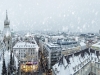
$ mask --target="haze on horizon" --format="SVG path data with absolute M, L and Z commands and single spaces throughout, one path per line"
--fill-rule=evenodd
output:
M 41 31 L 67 31 L 69 30 L 73 32 L 98 32 L 100 29 L 100 0 L 0 0 L 0 30 L 3 30 L 5 17 L 6 15 L 6 9 L 8 12 L 8 17 L 10 21 L 10 28 L 14 30 L 15 31 L 29 30 L 34 31 L 36 30 Z

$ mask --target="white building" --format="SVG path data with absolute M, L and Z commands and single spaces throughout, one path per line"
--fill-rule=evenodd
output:
M 21 42 L 17 42 L 13 48 L 14 55 L 15 54 L 18 58 L 18 60 L 19 58 L 22 63 L 29 62 L 37 62 L 38 65 L 38 50 L 39 48 L 37 44 L 35 42 L 34 44 L 32 43 L 25 42 L 19 41 Z
M 50 43 L 46 43 L 44 46 L 43 51 L 44 49 L 43 53 L 44 51 L 44 55 L 47 59 L 47 63 L 46 61 L 48 69 L 51 69 L 52 67 L 58 60 L 61 55 L 61 50 L 62 50 L 60 46 L 57 44 Z

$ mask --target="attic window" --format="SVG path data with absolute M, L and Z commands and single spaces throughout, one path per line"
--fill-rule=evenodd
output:
M 73 67 L 74 73 L 76 71 L 76 67 L 77 66 Z
M 55 68 L 55 72 L 58 73 L 60 72 L 56 70 L 58 69 L 57 68 Z
M 82 64 L 84 67 L 84 62 Z
M 79 64 L 80 67 L 83 67 L 81 66 L 83 65 Z
M 57 71 L 57 68 L 55 68 L 55 71 Z
M 79 65 L 77 65 L 77 69 L 79 69 Z

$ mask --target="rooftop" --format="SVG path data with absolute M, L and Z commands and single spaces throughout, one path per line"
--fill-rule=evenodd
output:
M 26 42 L 20 41 L 22 42 L 17 42 L 13 48 L 35 48 L 39 46 L 36 44 Z
M 51 43 L 47 43 L 47 46 L 51 48 L 52 47 L 61 47 L 57 44 Z
M 92 61 L 93 62 L 99 62 L 98 58 L 100 58 L 99 54 L 100 54 L 99 52 L 91 49 L 87 49 L 83 50 L 79 52 L 66 56 L 64 56 L 60 59 L 58 63 L 57 63 L 52 67 L 54 71 L 56 74 L 57 75 L 62 75 L 60 74 L 64 75 L 68 74 L 66 75 L 72 75 L 76 73 L 78 71 L 84 66 L 90 62 Z
M 93 49 L 99 50 L 100 48 L 100 42 L 94 44 L 90 47 Z

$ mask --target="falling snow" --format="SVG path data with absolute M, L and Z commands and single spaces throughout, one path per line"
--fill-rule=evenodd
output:
M 11 0 L 8 2 L 7 0 L 3 0 L 5 1 L 0 2 L 0 19 L 0 23 L 1 25 L 0 30 L 4 29 L 3 28 L 3 22 L 5 18 L 5 10 L 8 10 L 9 17 L 10 21 L 11 25 L 10 23 L 11 29 L 12 29 L 16 31 L 20 30 L 38 30 L 42 31 L 43 29 L 47 29 L 51 28 L 52 31 L 64 30 L 65 31 L 67 25 L 67 28 L 73 32 L 75 31 L 75 32 L 79 30 L 85 32 L 90 32 L 90 30 L 88 28 L 90 27 L 91 30 L 93 30 L 93 32 L 97 32 L 100 28 L 98 27 L 100 24 L 100 18 L 99 20 L 100 14 L 100 9 L 99 11 L 100 4 L 100 0 L 93 1 L 89 0 L 85 0 L 83 1 L 79 0 L 75 1 L 71 0 L 62 0 L 64 1 L 58 0 L 57 1 L 51 0 L 44 1 L 38 0 L 26 0 L 28 1 L 22 0 L 14 0 L 16 1 Z M 95 30 L 91 29 L 93 28 L 97 29 Z M 84 26 L 82 25 L 87 24 Z M 70 25 L 72 24 L 73 26 Z M 75 29 L 72 28 L 74 27 Z M 55 28 L 56 26 L 56 30 Z M 24 26 L 24 29 L 23 28 Z M 80 28 L 82 29 L 79 29 Z

